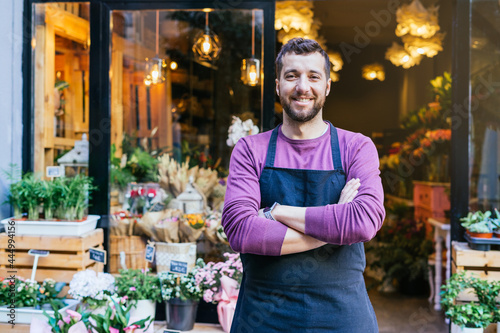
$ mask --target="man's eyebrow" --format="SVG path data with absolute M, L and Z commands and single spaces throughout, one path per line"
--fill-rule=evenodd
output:
M 285 71 L 284 71 L 283 75 L 285 75 L 291 73 L 296 73 L 299 71 L 296 69 L 289 69 Z M 323 72 L 322 71 L 310 70 L 309 73 L 317 74 L 322 75 L 323 75 Z

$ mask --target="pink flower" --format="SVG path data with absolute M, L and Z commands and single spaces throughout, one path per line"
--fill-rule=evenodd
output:
M 139 328 L 139 325 L 134 324 L 134 325 L 129 326 L 125 328 L 124 329 L 125 333 L 126 332 L 130 331 L 130 333 L 134 332 L 135 329 Z
M 115 328 L 110 326 L 109 328 L 109 332 L 112 333 L 120 333 L 120 332 L 119 330 Z
M 76 319 L 76 321 L 80 321 L 82 317 L 83 316 L 79 313 L 75 311 L 69 309 L 65 311 L 67 312 L 67 314 L 72 318 Z
M 129 290 L 132 291 L 136 291 L 136 288 L 134 287 L 130 287 Z
M 69 315 L 65 317 L 64 316 L 63 321 L 68 324 L 69 324 L 71 320 L 71 317 Z
M 124 296 L 120 299 L 120 303 L 124 304 L 128 299 L 128 296 Z
M 60 319 L 57 323 L 57 324 L 62 331 L 63 325 L 64 327 L 64 322 L 61 320 Z

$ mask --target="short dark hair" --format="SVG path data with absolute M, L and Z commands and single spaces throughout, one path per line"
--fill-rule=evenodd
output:
M 330 78 L 330 60 L 328 55 L 325 50 L 321 47 L 317 41 L 310 39 L 306 39 L 298 37 L 290 40 L 285 44 L 282 47 L 276 59 L 275 66 L 276 64 L 276 76 L 279 80 L 281 71 L 283 67 L 283 56 L 289 53 L 293 53 L 299 55 L 308 55 L 317 52 L 323 56 L 325 60 L 325 69 L 326 79 Z

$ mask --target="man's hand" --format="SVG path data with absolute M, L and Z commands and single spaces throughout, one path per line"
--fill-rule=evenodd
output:
M 338 204 L 343 204 L 351 202 L 357 194 L 360 186 L 360 182 L 359 178 L 354 178 L 347 182 L 341 192 L 341 195 Z

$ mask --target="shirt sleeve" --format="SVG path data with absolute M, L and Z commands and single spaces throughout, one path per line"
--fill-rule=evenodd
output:
M 261 255 L 279 256 L 286 232 L 287 228 L 286 226 L 278 222 L 258 217 L 258 212 L 261 198 L 259 181 L 260 175 L 260 171 L 255 160 L 253 153 L 262 146 L 255 149 L 250 149 L 248 142 L 244 139 L 240 139 L 234 148 L 231 156 L 227 186 L 224 202 L 224 209 L 222 215 L 222 224 L 231 246 L 234 251 L 242 253 L 249 253 Z
M 355 198 L 352 202 L 344 204 L 333 204 L 317 207 L 310 207 L 306 209 L 305 226 L 305 233 L 319 240 L 338 245 L 348 245 L 360 242 L 365 242 L 373 238 L 381 227 L 385 217 L 384 200 L 384 195 L 380 175 L 378 154 L 374 144 L 369 138 L 365 137 L 349 149 L 349 162 L 347 176 L 347 181 L 354 178 L 359 178 L 361 185 Z

